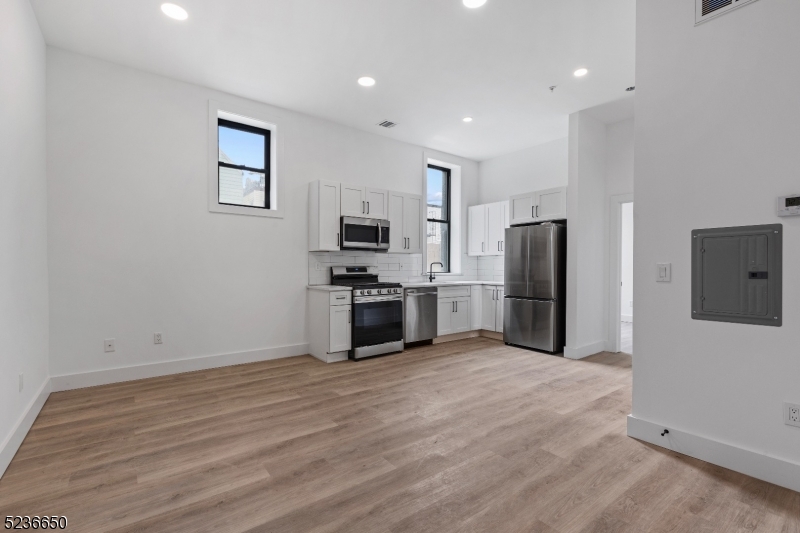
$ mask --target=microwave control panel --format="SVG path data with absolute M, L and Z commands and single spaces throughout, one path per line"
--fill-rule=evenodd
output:
M 796 216 L 800 215 L 800 194 L 788 196 L 778 198 L 777 205 L 777 215 L 782 217 L 791 216 Z

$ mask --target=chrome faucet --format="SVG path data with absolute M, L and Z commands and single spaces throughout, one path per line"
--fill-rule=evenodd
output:
M 443 263 L 439 262 L 434 262 L 430 264 L 429 277 L 429 282 L 433 282 L 435 279 L 435 277 L 432 269 L 433 265 L 438 264 L 442 267 L 443 270 L 444 266 Z

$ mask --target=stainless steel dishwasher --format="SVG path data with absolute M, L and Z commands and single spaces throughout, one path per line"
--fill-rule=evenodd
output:
M 409 343 L 430 340 L 436 337 L 438 324 L 437 314 L 438 308 L 438 287 L 423 287 L 405 289 L 405 327 L 404 342 Z

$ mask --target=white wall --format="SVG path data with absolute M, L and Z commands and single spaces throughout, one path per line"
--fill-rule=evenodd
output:
M 48 373 L 48 284 L 47 261 L 47 211 L 45 127 L 45 44 L 33 12 L 27 0 L 4 0 L 0 5 L 0 178 L 3 184 L 0 199 L 0 320 L 0 476 L 4 470 L 41 405 L 36 403 L 40 389 L 46 385 Z M 24 373 L 24 390 L 18 391 L 18 373 Z M 29 411 L 32 417 L 23 419 Z
M 633 238 L 634 230 L 633 203 L 624 203 L 621 208 L 621 252 L 620 273 L 621 277 L 620 300 L 620 316 L 622 321 L 627 322 L 633 322 L 633 309 L 632 305 L 633 297 Z
M 308 181 L 323 179 L 355 183 L 420 194 L 426 153 L 462 166 L 462 220 L 466 220 L 466 206 L 478 202 L 477 163 L 392 140 L 264 104 L 249 103 L 275 119 L 286 142 L 281 179 L 286 186 L 286 218 L 278 219 L 209 213 L 207 209 L 206 161 L 208 99 L 233 103 L 245 101 L 223 93 L 51 48 L 47 51 L 50 263 L 51 267 L 51 367 L 53 376 L 204 356 L 287 346 L 305 350 L 306 336 L 307 232 Z M 103 338 L 116 338 L 116 353 L 103 353 Z M 153 332 L 164 332 L 164 344 L 156 347 L 152 340 Z
M 688 438 L 681 442 L 679 434 L 702 437 L 709 461 L 724 462 L 723 443 L 754 453 L 738 453 L 753 460 L 726 464 L 729 468 L 757 470 L 768 458 L 784 460 L 782 471 L 793 472 L 795 487 L 800 487 L 800 429 L 783 425 L 783 401 L 800 402 L 800 268 L 800 218 L 776 218 L 776 196 L 798 192 L 800 160 L 800 109 L 797 91 L 800 75 L 796 67 L 799 35 L 800 3 L 793 0 L 758 1 L 694 27 L 694 0 L 659 2 L 640 0 L 637 5 L 636 176 L 635 224 L 636 362 L 633 372 L 633 417 L 664 427 L 675 428 L 673 441 L 649 434 L 640 436 L 689 453 L 699 453 Z M 690 233 L 693 229 L 774 223 L 784 224 L 783 327 L 778 328 L 691 320 Z M 672 283 L 655 283 L 655 263 L 672 262 Z
M 606 193 L 608 197 L 616 195 L 630 194 L 634 193 L 634 135 L 635 129 L 634 118 L 607 124 L 606 133 L 607 152 L 606 165 Z
M 607 154 L 606 125 L 586 112 L 578 112 L 570 115 L 569 132 L 568 232 L 567 271 L 567 315 L 565 356 L 572 358 L 581 358 L 605 349 L 607 338 L 607 270 L 608 244 L 606 194 L 606 166 Z
M 564 138 L 535 146 L 481 162 L 479 166 L 480 177 L 479 200 L 480 204 L 506 200 L 513 195 L 542 189 L 565 186 L 568 178 L 568 139 Z

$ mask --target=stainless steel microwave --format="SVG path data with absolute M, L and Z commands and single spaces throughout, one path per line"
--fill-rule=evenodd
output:
M 341 248 L 345 250 L 361 250 L 388 251 L 390 244 L 390 223 L 388 220 L 351 217 L 341 217 L 341 231 L 342 239 Z

